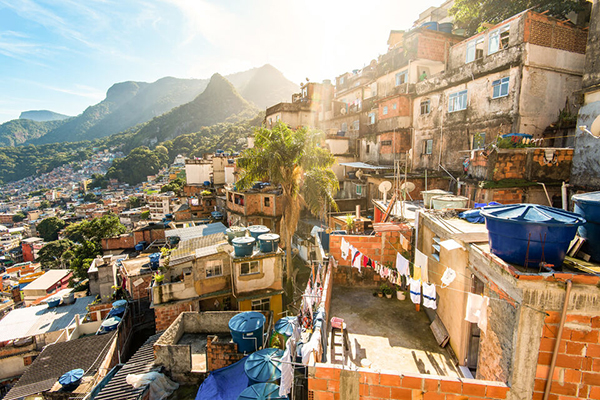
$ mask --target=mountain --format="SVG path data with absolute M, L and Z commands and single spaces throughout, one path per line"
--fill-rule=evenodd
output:
M 264 109 L 281 102 L 289 102 L 293 93 L 299 92 L 299 86 L 286 79 L 282 73 L 270 64 L 267 64 L 261 67 L 226 76 L 226 77 L 236 88 L 245 99 L 256 104 L 259 108 Z
M 131 148 L 143 145 L 151 145 L 172 139 L 182 134 L 197 132 L 200 128 L 223 122 L 233 122 L 254 116 L 258 111 L 255 106 L 243 99 L 231 83 L 218 73 L 212 76 L 205 90 L 190 102 L 175 108 L 167 113 L 153 119 L 141 127 L 132 137 L 127 147 Z
M 39 122 L 52 121 L 61 120 L 65 119 L 70 118 L 69 116 L 57 113 L 52 111 L 46 110 L 32 110 L 28 111 L 21 112 L 19 119 L 26 119 Z
M 0 146 L 15 146 L 24 143 L 29 140 L 35 139 L 43 136 L 62 125 L 67 120 L 58 120 L 41 122 L 29 119 L 16 119 L 4 123 L 0 125 Z

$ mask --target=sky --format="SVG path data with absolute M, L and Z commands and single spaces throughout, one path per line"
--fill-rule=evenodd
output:
M 166 76 L 182 78 L 209 78 L 215 71 L 223 75 L 271 64 L 296 84 L 308 79 L 318 82 L 364 66 L 387 50 L 387 38 L 391 29 L 410 29 L 420 13 L 431 6 L 439 6 L 444 0 L 422 0 L 417 2 L 406 0 L 186 0 L 0 0 L 0 123 L 19 117 L 21 111 L 45 109 L 69 115 L 77 115 L 87 107 L 101 101 L 112 84 L 130 80 L 152 82 Z

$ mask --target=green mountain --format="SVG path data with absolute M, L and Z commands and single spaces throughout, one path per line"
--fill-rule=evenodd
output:
M 148 146 L 175 138 L 179 135 L 196 132 L 201 128 L 223 122 L 234 122 L 254 116 L 258 111 L 255 106 L 242 98 L 230 82 L 219 74 L 214 74 L 205 90 L 193 100 L 151 120 L 134 133 L 130 139 L 127 147 L 131 148 L 144 145 Z
M 66 120 L 61 120 L 41 122 L 29 119 L 16 119 L 4 123 L 0 125 L 0 146 L 15 146 L 24 143 L 29 140 L 35 139 L 43 136 L 65 123 Z
M 226 77 L 236 88 L 245 99 L 256 104 L 259 108 L 264 109 L 281 102 L 289 102 L 293 93 L 299 92 L 299 86 L 286 79 L 282 73 L 270 64 L 267 64 L 261 67 L 226 76 Z
M 46 110 L 32 110 L 28 111 L 21 112 L 19 119 L 26 119 L 35 121 L 39 122 L 63 120 L 69 118 L 71 117 L 69 116 L 57 113 L 52 111 Z

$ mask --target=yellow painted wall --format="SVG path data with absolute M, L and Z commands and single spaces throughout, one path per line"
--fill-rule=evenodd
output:
M 282 317 L 282 296 L 281 294 L 272 296 L 270 298 L 270 309 L 273 313 L 275 321 Z M 243 300 L 238 303 L 238 307 L 240 311 L 251 311 L 251 306 L 252 300 Z

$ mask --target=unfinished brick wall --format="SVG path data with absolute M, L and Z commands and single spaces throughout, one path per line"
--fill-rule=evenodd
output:
M 394 154 L 403 153 L 409 151 L 411 147 L 411 136 L 409 130 L 401 130 L 403 131 L 391 132 L 383 133 L 378 136 L 378 140 L 380 144 L 380 154 Z M 384 141 L 391 141 L 391 145 L 384 145 L 380 143 Z
M 344 238 L 357 249 L 362 253 L 373 260 L 377 261 L 384 264 L 388 262 L 395 264 L 396 254 L 403 251 L 400 242 L 400 234 L 404 235 L 410 243 L 411 239 L 412 231 L 407 229 L 407 232 L 392 232 L 376 233 L 372 236 L 352 235 L 330 235 L 330 252 L 338 262 L 340 266 L 351 266 L 351 259 L 345 260 L 341 257 L 341 251 L 340 247 L 342 238 Z
M 236 343 L 219 341 L 219 337 L 215 335 L 213 336 L 207 336 L 207 342 L 206 353 L 207 367 L 208 371 L 211 371 L 231 365 L 240 360 L 245 356 L 243 354 L 238 352 L 238 347 Z
M 143 299 L 147 299 L 150 297 L 150 293 L 149 289 L 153 279 L 153 273 L 147 273 L 142 275 L 131 276 L 127 282 L 126 288 L 130 295 L 134 300 Z M 136 285 L 133 283 L 139 281 L 141 278 L 143 282 Z
M 446 61 L 449 49 L 453 45 L 460 42 L 460 38 L 454 37 L 450 35 L 445 35 L 437 31 L 429 31 L 424 29 L 419 33 L 417 52 L 417 58 L 439 61 Z
M 537 13 L 529 12 L 525 24 L 524 41 L 540 46 L 553 48 L 583 54 L 585 54 L 587 42 L 587 32 L 581 29 L 569 26 L 562 22 Z
M 175 320 L 182 312 L 189 311 L 199 311 L 198 309 L 197 302 L 181 302 L 180 303 L 156 306 L 154 309 L 155 315 L 155 319 L 156 331 L 159 332 L 167 329 Z
M 112 303 L 98 303 L 100 304 L 90 305 L 88 306 L 88 310 L 90 314 L 91 320 L 94 321 L 103 320 L 108 314 L 112 308 Z M 100 319 L 98 319 L 98 312 L 100 312 Z
M 318 365 L 309 369 L 308 385 L 309 389 L 309 399 L 311 394 L 314 400 L 328 400 L 343 399 L 353 387 L 358 387 L 358 393 L 361 399 L 377 400 L 382 399 L 456 400 L 479 399 L 506 399 L 509 389 L 504 383 L 494 382 L 415 374 L 400 374 L 372 372 L 362 369 L 358 371 L 344 371 L 340 368 Z
M 567 315 L 565 327 L 563 331 L 556 366 L 553 374 L 550 399 L 600 399 L 600 316 Z M 549 373 L 549 367 L 554 349 L 561 313 L 547 311 L 540 345 L 533 399 L 542 399 L 543 394 Z

